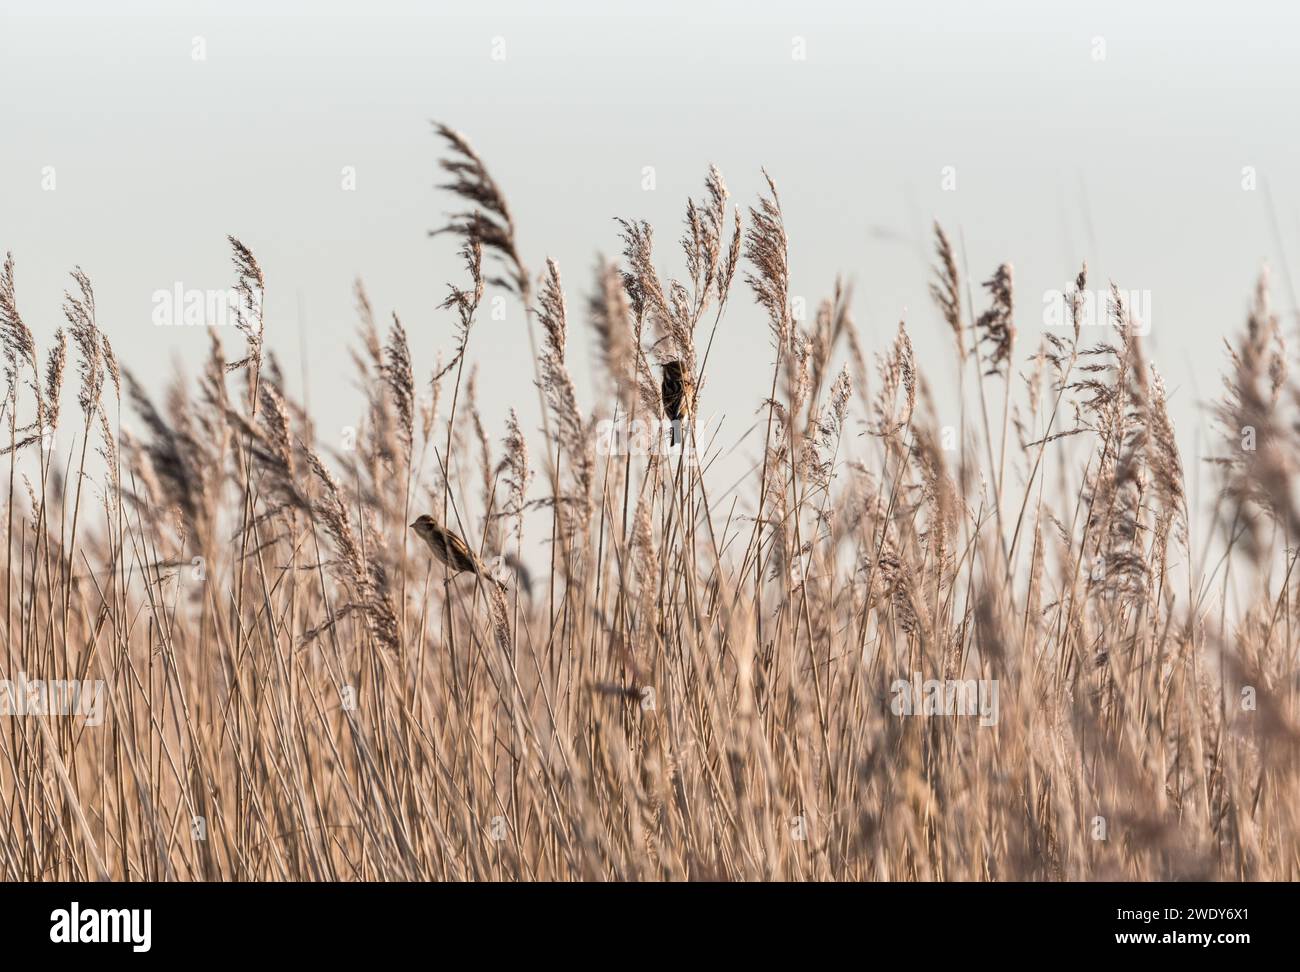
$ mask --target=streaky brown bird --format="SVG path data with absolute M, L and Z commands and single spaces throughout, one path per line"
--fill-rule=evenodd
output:
M 691 376 L 686 373 L 681 362 L 677 360 L 663 362 L 662 367 L 663 372 L 661 390 L 665 413 L 672 422 L 670 444 L 675 447 L 682 439 L 681 422 L 689 416 L 693 397 L 693 384 Z
M 426 514 L 418 517 L 410 526 L 428 545 L 436 558 L 451 568 L 454 573 L 465 571 L 477 574 L 483 574 L 482 567 L 476 555 L 460 537 L 439 525 L 432 517 Z

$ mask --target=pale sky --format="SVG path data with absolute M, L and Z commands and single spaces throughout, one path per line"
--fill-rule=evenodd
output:
M 93 278 L 101 321 L 123 363 L 156 387 L 175 359 L 195 366 L 207 348 L 202 328 L 157 328 L 150 322 L 155 291 L 232 285 L 226 234 L 237 235 L 255 251 L 268 277 L 268 339 L 293 383 L 305 367 L 322 440 L 359 417 L 346 349 L 355 340 L 351 282 L 362 276 L 378 312 L 403 317 L 421 374 L 452 344 L 452 312 L 436 310 L 449 282 L 464 282 L 453 240 L 425 236 L 454 202 L 437 190 L 435 118 L 464 131 L 487 161 L 514 208 L 525 258 L 535 275 L 554 256 L 567 284 L 581 405 L 592 408 L 584 307 L 596 253 L 618 254 L 615 215 L 650 219 L 665 273 L 683 273 L 675 245 L 687 196 L 700 196 L 708 163 L 717 163 L 740 205 L 753 204 L 764 166 L 779 185 L 791 240 L 792 290 L 814 308 L 841 274 L 856 286 L 855 315 L 869 351 L 885 350 L 899 319 L 906 317 L 923 369 L 942 395 L 952 381 L 950 339 L 927 296 L 932 218 L 962 237 L 977 283 L 1005 259 L 1015 264 L 1021 339 L 1018 366 L 1036 343 L 1045 291 L 1065 287 L 1086 257 L 1093 284 L 1149 293 L 1149 352 L 1165 376 L 1188 467 L 1207 421 L 1195 403 L 1217 392 L 1223 340 L 1241 326 L 1257 272 L 1269 261 L 1279 310 L 1295 310 L 1288 257 L 1300 253 L 1300 138 L 1295 125 L 1300 83 L 1300 9 L 1283 4 L 951 3 L 422 3 L 279 3 L 2 2 L 0 26 L 0 248 L 14 251 L 19 303 L 45 354 L 74 264 Z M 727 414 L 724 430 L 739 435 L 760 403 L 771 354 L 764 317 L 739 281 L 710 363 L 709 406 Z M 497 444 L 510 403 L 535 428 L 536 402 L 523 315 L 513 306 L 505 322 L 481 321 L 471 343 L 490 435 Z M 355 167 L 356 191 L 341 187 L 346 166 Z M 654 167 L 655 189 L 643 189 L 644 168 Z M 1255 172 L 1255 191 L 1242 188 L 1246 166 Z

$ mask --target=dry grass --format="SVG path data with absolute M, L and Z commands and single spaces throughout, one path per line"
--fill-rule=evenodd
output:
M 427 384 L 414 376 L 406 329 L 394 318 L 385 338 L 362 291 L 359 368 L 368 403 L 355 449 L 327 456 L 264 346 L 260 296 L 273 279 L 232 239 L 241 306 L 238 362 L 216 341 L 199 382 L 174 384 L 160 407 L 117 361 L 96 319 L 92 282 L 78 270 L 65 306 L 69 324 L 43 358 L 19 312 L 11 261 L 0 279 L 9 463 L 4 636 L 6 677 L 103 679 L 108 713 L 99 728 L 77 718 L 0 717 L 0 877 L 5 880 L 696 879 L 1298 879 L 1300 871 L 1294 545 L 1300 519 L 1292 494 L 1300 398 L 1262 282 L 1245 331 L 1231 343 L 1211 509 L 1192 511 L 1161 382 L 1116 291 L 1108 343 L 1087 344 L 1079 326 L 1057 333 L 1017 325 L 1011 266 L 997 267 L 978 301 L 942 230 L 937 233 L 936 320 L 956 337 L 953 359 L 921 366 L 904 326 L 869 371 L 841 290 L 806 323 L 791 316 L 787 235 L 775 183 L 742 218 L 715 169 L 685 217 L 683 279 L 663 279 L 648 224 L 622 222 L 623 264 L 600 264 L 590 301 L 570 302 L 553 261 L 537 277 L 523 264 L 505 195 L 464 137 L 441 127 L 466 273 L 447 298 L 452 351 Z M 597 417 L 664 418 L 660 363 L 678 361 L 672 411 L 708 415 L 709 350 L 739 272 L 769 322 L 774 368 L 752 395 L 766 438 L 748 481 L 731 488 L 707 473 L 719 445 L 690 441 L 705 459 L 693 465 L 672 450 L 610 455 L 598 447 Z M 485 286 L 505 288 L 526 304 L 545 427 L 527 434 L 514 415 L 495 446 L 478 413 L 472 359 L 491 361 L 476 327 Z M 999 719 L 895 716 L 891 685 L 917 671 L 926 679 L 997 679 Z M 580 401 L 566 356 L 583 306 L 607 373 L 596 409 Z M 485 569 L 453 576 L 406 527 L 421 512 L 465 538 Z M 963 389 L 960 430 L 938 425 L 925 378 L 952 380 Z M 76 359 L 79 414 L 59 411 L 68 336 Z M 529 577 L 523 561 L 538 548 L 549 552 L 549 574 Z M 46 450 L 42 432 L 56 425 L 70 453 Z M 524 537 L 543 510 L 547 536 Z

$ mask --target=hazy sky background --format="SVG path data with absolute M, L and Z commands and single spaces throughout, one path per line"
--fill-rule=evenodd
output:
M 267 335 L 294 387 L 304 366 L 322 440 L 359 417 L 347 350 L 354 340 L 353 279 L 362 276 L 378 311 L 400 313 L 426 378 L 438 349 L 451 350 L 453 314 L 435 308 L 463 272 L 450 239 L 426 237 L 452 203 L 440 192 L 431 119 L 443 120 L 469 135 L 509 197 L 533 273 L 554 256 L 566 281 L 582 406 L 593 406 L 583 309 L 596 253 L 618 254 L 615 215 L 651 220 L 664 273 L 683 273 L 676 241 L 687 196 L 700 196 L 708 163 L 718 164 L 739 204 L 752 205 L 765 165 L 780 188 L 791 242 L 792 290 L 814 308 L 841 274 L 855 285 L 855 316 L 870 352 L 884 349 L 904 316 L 931 384 L 951 403 L 952 344 L 927 295 L 932 218 L 964 237 L 971 275 L 984 280 L 1003 259 L 1016 265 L 1020 366 L 1039 338 L 1044 290 L 1066 287 L 1086 257 L 1093 283 L 1151 292 L 1149 351 L 1165 375 L 1188 467 L 1207 423 L 1195 403 L 1217 393 L 1223 338 L 1240 328 L 1259 267 L 1271 263 L 1278 310 L 1294 311 L 1285 256 L 1300 253 L 1299 9 L 1279 3 L 859 3 L 311 3 L 304 14 L 284 3 L 4 3 L 0 32 L 0 247 L 15 253 L 19 303 L 45 354 L 72 266 L 82 265 L 96 285 L 100 321 L 122 361 L 156 389 L 177 359 L 193 369 L 207 350 L 203 329 L 152 326 L 154 291 L 232 285 L 226 234 L 237 235 L 255 251 L 268 277 Z M 711 359 L 706 409 L 726 412 L 723 440 L 739 436 L 759 406 L 772 356 L 765 320 L 740 282 Z M 523 315 L 513 305 L 505 322 L 482 320 L 471 341 L 489 432 L 498 443 L 509 403 L 536 426 L 536 399 Z M 356 191 L 341 189 L 343 166 L 356 166 Z M 1243 191 L 1244 166 L 1256 168 L 1259 189 Z M 943 167 L 955 166 L 956 191 L 942 190 Z M 642 190 L 643 167 L 655 167 L 656 190 Z M 806 61 L 791 58 L 796 36 L 805 39 Z M 56 170 L 56 190 L 42 188 L 45 166 Z M 194 37 L 204 38 L 206 60 L 192 59 Z M 492 60 L 494 39 L 504 40 L 506 59 Z

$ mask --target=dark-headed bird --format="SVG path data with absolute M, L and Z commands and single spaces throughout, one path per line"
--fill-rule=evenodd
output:
M 665 413 L 672 423 L 670 444 L 675 447 L 681 440 L 681 423 L 690 413 L 693 396 L 692 378 L 685 371 L 680 361 L 674 360 L 665 362 L 661 366 L 663 371 L 661 390 Z

